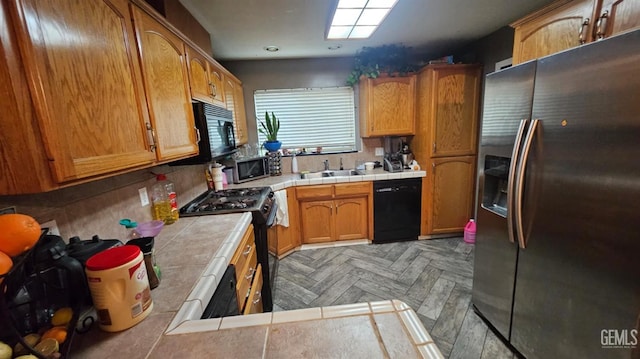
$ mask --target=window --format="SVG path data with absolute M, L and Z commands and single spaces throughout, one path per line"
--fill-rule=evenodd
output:
M 356 150 L 356 139 L 354 93 L 353 87 L 333 87 L 331 88 L 314 88 L 259 90 L 254 92 L 256 118 L 260 121 L 264 121 L 265 112 L 274 113 L 280 121 L 280 129 L 278 133 L 278 138 L 282 143 L 282 148 L 307 148 L 309 153 L 317 147 L 322 147 L 324 152 L 340 152 Z M 259 132 L 258 137 L 260 144 L 266 140 L 265 136 Z

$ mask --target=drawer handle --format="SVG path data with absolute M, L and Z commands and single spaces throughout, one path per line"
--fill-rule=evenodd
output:
M 245 256 L 248 256 L 251 251 L 251 246 L 249 245 L 247 245 L 247 249 L 243 252 L 241 253 Z
M 259 303 L 261 300 L 261 292 L 259 291 L 257 291 L 256 294 L 257 299 L 256 299 L 251 303 L 255 304 Z
M 249 282 L 251 280 L 255 271 L 255 270 L 252 266 L 250 269 L 249 267 L 249 273 L 245 276 L 245 280 L 246 278 Z

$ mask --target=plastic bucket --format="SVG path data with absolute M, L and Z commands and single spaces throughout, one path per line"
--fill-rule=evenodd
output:
M 100 327 L 103 331 L 114 332 L 130 328 L 147 317 L 153 307 L 147 273 L 142 253 L 138 247 L 133 245 L 126 245 L 105 250 L 87 259 L 85 270 L 90 291 L 97 314 Z
M 472 244 L 475 243 L 476 229 L 476 225 L 475 221 L 472 219 L 465 225 L 464 232 L 464 236 L 463 238 L 464 242 Z

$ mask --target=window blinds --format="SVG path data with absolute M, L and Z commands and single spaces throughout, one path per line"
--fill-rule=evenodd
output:
M 282 143 L 282 148 L 303 148 L 314 149 L 321 146 L 324 152 L 352 151 L 356 149 L 356 139 L 354 93 L 353 88 L 349 87 L 333 87 L 331 88 L 313 88 L 258 90 L 254 92 L 256 115 L 257 120 L 265 122 L 265 112 L 274 113 L 280 121 L 280 129 L 278 133 L 278 138 Z M 258 133 L 259 143 L 265 142 L 266 138 L 262 133 Z M 261 128 L 259 122 L 257 128 Z

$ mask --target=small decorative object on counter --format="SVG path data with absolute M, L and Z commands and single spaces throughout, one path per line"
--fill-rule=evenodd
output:
M 91 257 L 86 264 L 86 274 L 91 294 L 98 316 L 100 328 L 108 332 L 114 332 L 127 329 L 137 324 L 149 315 L 153 308 L 153 302 L 151 296 L 148 277 L 143 255 L 139 248 L 134 245 L 125 245 L 106 250 Z
M 224 189 L 223 172 L 224 166 L 216 162 L 212 165 L 210 165 L 210 169 L 213 180 L 214 186 L 214 190 L 217 191 Z
M 172 182 L 168 181 L 164 174 L 158 174 L 156 178 L 157 180 L 156 184 L 154 184 L 152 188 L 153 218 L 157 220 L 161 220 L 166 224 L 171 224 L 177 221 L 179 216 L 179 211 L 177 203 L 177 196 Z
M 138 226 L 137 222 L 133 221 L 129 219 L 120 219 L 119 224 L 124 226 L 126 231 L 126 239 L 131 240 L 129 239 L 141 238 L 142 236 L 137 230 L 137 226 Z
M 296 173 L 298 173 L 298 164 L 296 154 L 295 150 L 294 152 L 293 150 L 292 155 L 291 172 L 295 174 Z
M 276 117 L 273 111 L 270 117 L 268 113 L 269 112 L 265 112 L 265 122 L 260 121 L 260 125 L 259 132 L 266 136 L 266 140 L 263 145 L 267 151 L 272 152 L 278 151 L 281 147 L 282 143 L 277 140 L 277 136 L 280 126 L 280 121 Z
M 464 235 L 463 240 L 467 243 L 471 244 L 475 243 L 476 228 L 476 224 L 474 220 L 475 219 L 470 219 L 468 223 L 465 226 L 464 231 Z
M 267 153 L 269 168 L 269 172 L 271 176 L 277 176 L 282 175 L 281 162 L 281 156 L 280 152 L 269 152 Z

